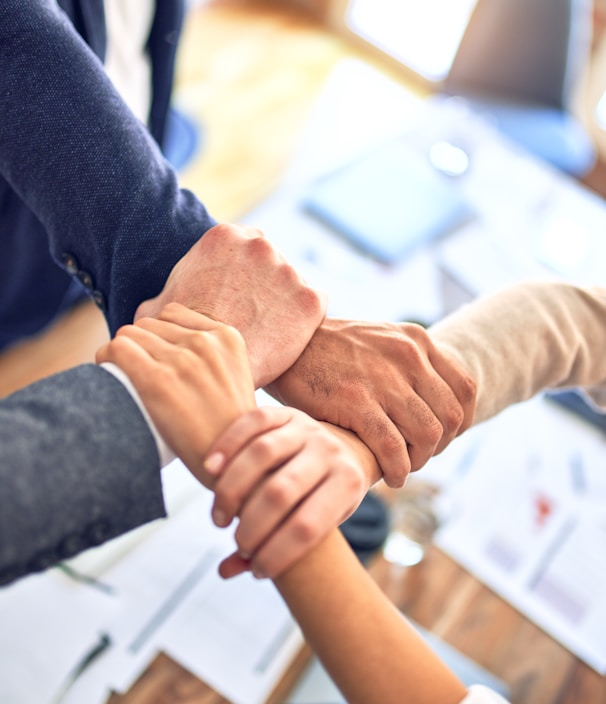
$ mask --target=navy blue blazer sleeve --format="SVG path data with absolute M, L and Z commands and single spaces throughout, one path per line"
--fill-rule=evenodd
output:
M 7 584 L 24 575 L 43 570 L 90 547 L 95 546 L 147 522 L 165 515 L 159 460 L 155 441 L 142 414 L 124 386 L 107 371 L 94 365 L 84 365 L 36 383 L 0 401 L 0 585 Z
M 100 62 L 55 3 L 48 0 L 3 0 L 0 7 L 0 173 L 47 228 L 52 256 L 70 273 L 79 278 L 105 313 L 111 332 L 131 321 L 138 303 L 159 293 L 172 267 L 215 221 L 192 193 L 179 187 L 175 173 L 144 126 L 130 112 L 107 78 Z

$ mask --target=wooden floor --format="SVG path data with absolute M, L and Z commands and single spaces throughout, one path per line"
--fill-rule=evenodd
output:
M 313 102 L 331 70 L 342 58 L 361 54 L 299 13 L 272 9 L 245 10 L 235 3 L 200 7 L 189 16 L 179 60 L 176 95 L 179 107 L 201 124 L 201 149 L 182 174 L 182 184 L 196 192 L 219 220 L 235 221 L 276 187 L 282 177 Z M 396 604 L 417 621 L 502 678 L 512 687 L 512 704 L 606 704 L 606 681 L 580 662 L 438 550 L 433 550 L 425 562 L 407 571 L 395 570 L 379 560 L 371 570 Z M 95 348 L 108 337 L 103 319 L 92 305 L 85 305 L 39 338 L 23 344 L 0 357 L 0 395 L 58 369 L 93 359 Z M 206 704 L 223 701 L 163 655 L 127 696 L 111 699 L 118 704 Z M 606 170 L 600 162 L 588 181 L 598 190 L 604 190 Z M 396 76 L 386 65 L 384 70 Z

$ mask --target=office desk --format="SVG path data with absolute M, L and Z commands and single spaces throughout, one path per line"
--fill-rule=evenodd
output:
M 177 82 L 177 97 L 183 109 L 197 116 L 203 124 L 203 151 L 182 173 L 183 184 L 199 193 L 217 218 L 227 220 L 239 220 L 280 185 L 316 97 L 332 70 L 344 57 L 368 58 L 296 14 L 271 10 L 248 11 L 241 8 L 200 7 L 192 13 L 184 39 Z M 405 613 L 510 684 L 513 704 L 575 704 L 579 702 L 606 703 L 606 680 L 592 671 L 440 551 L 433 548 L 423 563 L 407 570 L 394 569 L 378 558 L 370 570 L 388 594 Z M 106 335 L 102 319 L 94 309 L 87 305 L 42 338 L 0 358 L 1 393 L 60 368 L 91 359 L 93 351 Z M 127 694 L 110 698 L 111 704 L 212 703 L 226 701 L 162 654 Z M 272 701 L 287 702 L 285 690 L 278 691 Z M 399 81 L 391 69 L 381 67 L 382 72 Z M 412 100 L 424 96 L 411 89 Z M 381 65 L 369 58 L 374 67 Z

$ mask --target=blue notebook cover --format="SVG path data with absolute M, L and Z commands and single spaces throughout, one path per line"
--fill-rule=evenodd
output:
M 393 263 L 402 259 L 416 247 L 447 233 L 470 218 L 473 213 L 456 186 L 456 182 L 435 170 L 426 158 L 412 149 L 401 139 L 381 146 L 312 184 L 302 199 L 304 209 L 325 223 L 364 252 L 385 263 Z
M 569 390 L 548 391 L 545 395 L 548 400 L 558 404 L 567 410 L 571 412 L 605 433 L 606 433 L 606 412 L 601 412 L 590 405 L 580 391 L 576 389 L 567 389 Z

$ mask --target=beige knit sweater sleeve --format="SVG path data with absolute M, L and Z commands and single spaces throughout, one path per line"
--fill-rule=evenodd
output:
M 522 282 L 493 295 L 478 299 L 433 326 L 430 333 L 434 341 L 458 360 L 477 382 L 478 395 L 474 424 L 490 418 L 511 404 L 526 400 L 544 388 L 585 386 L 596 403 L 606 408 L 606 288 L 581 288 L 566 282 Z

